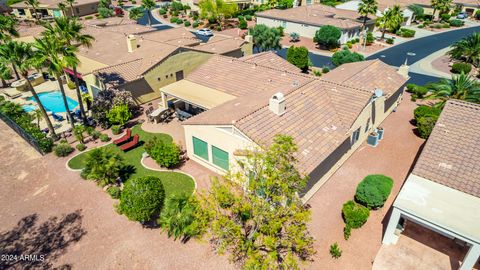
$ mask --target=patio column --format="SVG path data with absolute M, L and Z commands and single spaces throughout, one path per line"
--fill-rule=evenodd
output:
M 474 267 L 475 263 L 479 260 L 480 254 L 480 245 L 478 244 L 473 244 L 470 248 L 465 257 L 463 261 L 459 270 L 470 270 Z
M 401 215 L 401 211 L 398 208 L 394 207 L 393 208 L 385 234 L 382 243 L 385 244 L 395 244 L 398 240 L 399 236 L 395 234 L 395 231 L 400 220 Z
M 166 95 L 164 92 L 161 92 L 161 96 L 162 104 L 163 108 L 168 108 L 167 100 Z

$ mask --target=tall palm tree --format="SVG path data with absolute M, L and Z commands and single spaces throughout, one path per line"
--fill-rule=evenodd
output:
M 467 75 L 462 72 L 461 74 L 452 76 L 452 79 L 441 79 L 439 82 L 430 84 L 427 86 L 431 93 L 425 98 L 428 99 L 440 100 L 440 102 L 436 104 L 436 106 L 443 107 L 448 99 L 456 99 L 468 101 L 478 103 L 480 103 L 480 83 L 474 78 L 469 75 Z
M 55 139 L 57 138 L 56 134 L 50 119 L 48 116 L 46 111 L 31 83 L 28 79 L 29 71 L 33 68 L 37 67 L 35 64 L 34 52 L 32 48 L 31 44 L 23 42 L 12 41 L 15 45 L 15 50 L 18 56 L 13 59 L 12 65 L 17 66 L 18 70 L 27 83 L 28 88 L 42 113 L 43 117 L 46 122 L 52 138 Z
M 81 33 L 85 26 L 78 22 L 76 18 L 60 17 L 62 18 L 55 18 L 54 24 L 45 25 L 45 30 L 42 34 L 47 37 L 50 36 L 64 43 L 68 46 L 80 46 L 91 47 L 94 40 L 94 37 L 90 35 Z M 79 102 L 81 114 L 84 123 L 86 123 L 87 118 L 82 99 L 81 90 L 80 92 L 77 67 L 78 61 L 73 63 L 76 64 L 68 67 L 72 68 L 74 75 L 74 79 L 76 90 L 77 99 Z
M 144 10 L 140 7 L 134 7 L 129 10 L 129 14 L 128 14 L 130 19 L 137 21 L 141 18 L 142 18 L 144 14 Z
M 0 86 L 5 87 L 7 86 L 6 80 L 12 79 L 11 72 L 10 68 L 5 64 L 2 62 L 0 62 L 0 78 L 2 85 Z
M 24 2 L 26 5 L 31 7 L 34 13 L 34 16 L 37 23 L 39 22 L 39 20 L 37 14 L 37 10 L 39 6 L 39 0 L 25 0 Z
M 480 65 L 480 32 L 476 32 L 456 42 L 452 45 L 452 49 L 448 53 L 452 59 L 461 60 L 472 64 L 477 67 Z
M 376 14 L 376 13 L 378 9 L 378 2 L 377 4 L 376 0 L 363 0 L 359 3 L 358 10 L 359 14 L 363 16 L 363 23 L 362 30 L 364 30 L 366 26 L 366 24 L 368 17 L 369 14 Z
M 12 39 L 12 37 L 18 37 L 19 35 L 16 29 L 18 25 L 18 20 L 17 20 L 13 17 L 0 14 L 0 44 L 4 43 Z
M 78 59 L 75 54 L 78 49 L 74 46 L 69 46 L 52 36 L 46 36 L 42 38 L 35 38 L 34 49 L 35 47 L 35 62 L 39 67 L 43 67 L 47 69 L 49 73 L 53 74 L 55 76 L 59 86 L 68 118 L 69 118 L 72 129 L 75 127 L 73 117 L 68 104 L 63 83 L 62 82 L 61 77 L 64 72 L 64 68 L 70 67 L 78 65 Z
M 75 0 L 65 0 L 65 3 L 68 4 L 69 8 L 70 6 L 71 16 L 74 17 L 75 15 L 73 4 L 75 4 Z
M 16 76 L 17 81 L 18 80 L 20 79 L 20 75 L 19 75 L 17 63 L 19 63 L 18 59 L 23 57 L 22 56 L 18 54 L 23 52 L 18 52 L 17 49 L 19 48 L 17 42 L 13 41 L 9 41 L 6 43 L 1 45 L 0 48 L 0 62 L 1 62 L 6 65 L 9 64 L 11 65 L 14 72 Z
M 452 0 L 431 0 L 431 5 L 433 8 L 433 19 L 435 19 L 435 14 L 438 9 L 440 15 L 444 13 L 448 13 L 450 11 L 452 3 Z
M 394 7 L 382 13 L 382 16 L 377 20 L 377 24 L 382 31 L 382 34 L 381 39 L 384 39 L 385 34 L 387 30 L 393 32 L 397 30 L 401 25 L 404 21 L 402 12 L 399 5 L 395 5 Z
M 156 3 L 152 0 L 142 0 L 141 8 L 142 7 L 145 11 L 146 9 L 148 16 L 148 25 L 151 26 L 151 10 L 152 10 L 156 7 Z
M 63 2 L 59 2 L 61 3 L 58 3 L 57 7 L 61 10 L 63 15 L 66 16 L 66 4 Z

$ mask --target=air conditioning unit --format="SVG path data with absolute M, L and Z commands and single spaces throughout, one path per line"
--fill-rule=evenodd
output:
M 378 127 L 376 130 L 376 131 L 378 134 L 378 140 L 382 140 L 384 135 L 384 129 L 382 127 Z
M 377 146 L 379 141 L 378 137 L 378 133 L 376 132 L 371 132 L 368 136 L 367 141 L 368 145 L 373 146 L 371 147 L 375 147 Z

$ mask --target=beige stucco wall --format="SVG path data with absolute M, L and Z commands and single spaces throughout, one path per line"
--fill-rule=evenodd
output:
M 270 27 L 278 27 L 280 26 L 284 28 L 285 33 L 291 33 L 295 32 L 296 33 L 303 37 L 314 38 L 316 32 L 320 27 L 316 26 L 303 24 L 281 20 L 267 18 L 261 17 L 257 17 L 257 24 L 264 24 Z M 339 40 L 342 44 L 347 42 L 349 40 L 359 37 L 359 29 L 345 30 L 341 29 L 342 35 Z
M 236 150 L 247 149 L 252 149 L 258 146 L 255 143 L 246 137 L 239 135 L 220 129 L 221 126 L 225 128 L 229 127 L 233 130 L 232 126 L 199 125 L 184 125 L 186 149 L 189 158 L 201 164 L 211 170 L 219 174 L 225 174 L 224 170 L 216 166 L 212 162 L 212 156 L 211 147 L 212 145 L 221 149 L 229 153 L 230 170 L 235 171 L 238 166 L 236 162 L 240 157 L 235 156 L 234 153 Z M 192 140 L 193 136 L 206 142 L 207 142 L 208 146 L 209 161 L 207 161 L 202 158 L 195 155 L 193 149 L 193 142 Z
M 81 5 L 74 6 L 74 11 L 76 16 L 84 16 L 96 13 L 97 12 L 97 8 L 98 2 L 96 3 L 92 3 Z M 33 11 L 26 7 L 27 8 L 13 8 L 12 11 L 15 16 L 22 18 L 33 19 Z M 42 9 L 46 9 L 49 16 L 54 16 L 54 10 L 58 10 L 58 8 L 56 7 L 48 7 L 40 5 L 39 10 Z M 70 7 L 67 7 L 65 11 L 65 15 L 62 11 L 62 15 L 64 15 L 71 16 L 71 12 Z M 18 9 L 22 9 L 25 11 L 25 15 L 21 15 L 19 14 Z M 42 12 L 38 11 L 36 11 L 40 14 Z

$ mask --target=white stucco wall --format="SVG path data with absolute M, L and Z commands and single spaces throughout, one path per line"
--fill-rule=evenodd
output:
M 314 38 L 316 31 L 321 27 L 316 26 L 287 21 L 268 18 L 262 17 L 257 17 L 257 24 L 264 24 L 269 27 L 278 27 L 280 26 L 284 28 L 284 33 L 291 33 L 295 32 L 296 33 L 303 37 L 310 38 Z M 340 43 L 345 43 L 349 40 L 359 37 L 359 29 L 354 30 L 342 30 L 342 35 L 340 39 Z

